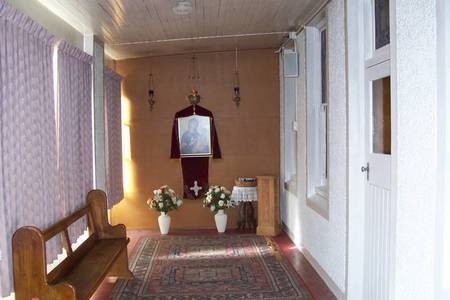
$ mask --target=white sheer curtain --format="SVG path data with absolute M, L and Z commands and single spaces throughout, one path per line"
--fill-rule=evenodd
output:
M 79 49 L 65 42 L 61 42 L 58 46 L 58 112 L 58 153 L 59 185 L 60 201 L 66 214 L 71 213 L 85 205 L 87 192 L 93 189 L 92 114 L 92 103 L 91 99 L 92 87 L 92 57 Z M 82 220 L 69 228 L 71 242 L 75 242 L 87 227 L 86 220 Z
M 121 83 L 122 77 L 110 69 L 105 69 L 104 76 L 105 113 L 106 131 L 106 169 L 107 183 L 106 181 L 108 200 L 108 205 L 110 208 L 122 200 L 124 195 L 123 184 L 122 153 L 122 148 L 121 133 L 122 129 L 121 120 Z
M 24 225 L 35 225 L 43 229 L 63 217 L 62 207 L 58 204 L 57 187 L 58 178 L 55 160 L 57 154 L 52 61 L 52 48 L 55 38 L 39 25 L 10 6 L 4 0 L 0 0 L 0 241 L 1 259 L 0 263 L 1 295 L 6 296 L 12 291 L 11 236 L 17 228 Z M 55 245 L 49 249 L 51 253 L 56 254 L 57 249 Z

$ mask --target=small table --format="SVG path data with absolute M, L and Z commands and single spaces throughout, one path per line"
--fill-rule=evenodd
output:
M 231 200 L 239 204 L 240 204 L 240 213 L 238 223 L 238 229 L 256 229 L 256 221 L 254 212 L 254 208 L 252 202 L 258 202 L 257 193 L 257 187 L 244 187 L 234 186 L 232 191 Z

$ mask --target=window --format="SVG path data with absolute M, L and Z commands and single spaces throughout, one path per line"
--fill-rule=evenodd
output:
M 321 14 L 313 21 L 311 25 L 306 27 L 307 68 L 307 177 L 307 204 L 322 216 L 328 219 L 328 173 L 329 159 L 328 140 L 329 134 L 328 111 L 328 69 L 327 32 L 325 15 Z
M 371 110 L 372 118 L 371 131 L 372 129 L 371 146 L 372 153 L 390 155 L 391 151 L 391 93 L 390 76 L 384 76 L 390 74 L 390 41 L 390 27 L 389 0 L 366 0 L 369 5 L 366 6 L 366 14 L 371 22 L 367 23 L 369 30 L 366 39 L 366 45 L 372 45 L 365 62 L 366 77 L 369 74 L 377 74 L 369 83 L 369 90 L 365 93 L 372 99 L 369 105 Z M 380 67 L 383 67 L 382 76 L 378 74 Z
M 364 0 L 367 2 L 365 15 L 367 19 L 366 26 L 366 40 L 365 44 L 366 52 L 366 67 L 374 66 L 390 59 L 390 54 L 390 0 Z
M 375 49 L 378 49 L 389 44 L 390 42 L 390 37 L 389 28 L 390 30 L 389 21 L 389 0 L 374 0 L 374 19 L 375 35 L 374 33 L 375 41 Z
M 320 158 L 321 162 L 321 186 L 327 187 L 328 175 L 328 92 L 327 83 L 328 79 L 327 64 L 327 32 L 326 28 L 322 28 L 320 35 L 321 35 L 320 51 L 321 55 L 321 99 L 320 122 L 321 131 L 320 136 L 322 140 L 320 144 L 321 156 Z

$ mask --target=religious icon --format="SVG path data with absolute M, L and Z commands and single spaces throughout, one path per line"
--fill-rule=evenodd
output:
M 180 152 L 180 157 L 203 157 L 212 155 L 211 144 L 211 131 L 210 127 L 211 125 L 211 121 L 209 117 L 196 115 L 186 117 L 178 118 L 178 124 Z
M 209 186 L 208 180 L 209 164 L 209 158 L 218 159 L 222 157 L 213 115 L 212 112 L 199 105 L 191 105 L 175 113 L 172 131 L 170 158 L 175 159 L 180 159 L 182 168 L 183 180 L 183 192 L 184 198 L 195 199 L 203 197 Z

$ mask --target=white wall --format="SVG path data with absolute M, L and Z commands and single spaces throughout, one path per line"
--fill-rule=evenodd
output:
M 296 245 L 302 248 L 306 256 L 318 270 L 332 290 L 339 297 L 343 297 L 345 291 L 346 269 L 346 228 L 347 194 L 347 144 L 346 93 L 345 54 L 345 23 L 344 0 L 332 0 L 325 9 L 327 13 L 329 77 L 329 151 L 330 155 L 329 166 L 329 216 L 328 221 L 306 205 L 306 129 L 307 122 L 306 109 L 306 54 L 305 33 L 301 32 L 297 38 L 300 61 L 300 75 L 297 82 L 298 129 L 297 138 L 298 143 L 297 164 L 297 195 L 287 194 L 282 204 L 285 214 L 281 217 L 288 232 Z
M 393 178 L 397 178 L 393 188 L 397 205 L 395 279 L 395 299 L 435 299 L 436 241 L 436 211 L 438 167 L 437 154 L 437 51 L 436 0 L 415 0 L 413 4 L 408 0 L 397 0 L 393 3 L 396 16 L 394 27 L 396 34 L 392 37 L 391 46 L 393 90 L 394 141 Z
M 396 204 L 396 248 L 394 282 L 394 299 L 447 299 L 450 295 L 450 255 L 448 251 L 450 226 L 450 200 L 449 196 L 450 160 L 450 119 L 449 78 L 450 70 L 450 31 L 449 27 L 450 5 L 448 0 L 396 0 L 391 2 L 393 18 L 391 39 L 393 140 L 392 170 L 393 182 L 393 200 Z M 347 125 L 345 35 L 344 0 L 332 0 L 327 7 L 329 37 L 329 65 L 330 125 L 329 220 L 324 219 L 306 205 L 306 112 L 305 53 L 305 33 L 299 33 L 298 44 L 300 59 L 300 76 L 297 83 L 298 118 L 298 182 L 296 195 L 287 194 L 282 204 L 284 208 L 283 222 L 295 243 L 300 246 L 330 286 L 339 289 L 337 297 L 345 295 L 347 242 L 347 148 Z M 361 70 L 356 67 L 351 76 L 361 75 Z M 355 289 L 352 299 L 359 299 L 356 295 L 362 291 Z M 361 91 L 354 91 L 353 102 Z M 354 266 L 355 273 L 361 273 L 361 268 Z M 353 149 L 352 155 L 361 155 Z M 362 35 L 355 31 L 353 35 Z
M 62 19 L 53 13 L 40 3 L 35 0 L 7 0 L 8 4 L 9 3 L 30 17 L 41 25 L 45 28 L 51 33 L 59 38 L 63 39 L 79 49 L 83 49 L 83 34 L 71 26 Z
M 438 221 L 436 257 L 439 259 L 436 261 L 437 269 L 437 276 L 436 285 L 437 299 L 450 299 L 450 198 L 450 158 L 450 1 L 440 1 L 437 8 L 438 60 L 438 163 L 438 186 L 437 205 Z

